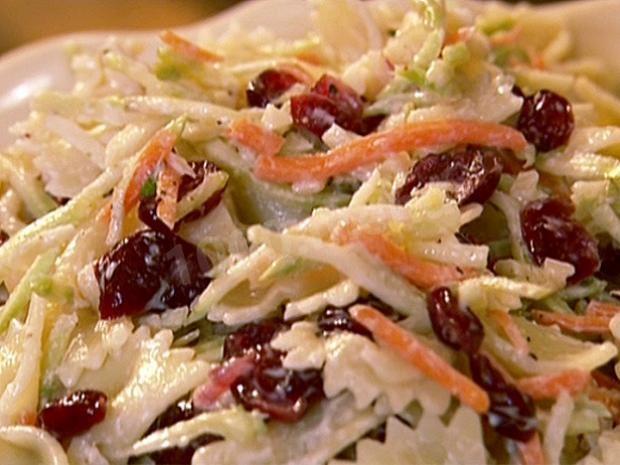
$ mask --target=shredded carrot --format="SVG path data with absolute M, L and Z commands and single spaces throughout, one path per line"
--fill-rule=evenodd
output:
M 164 163 L 163 168 L 159 175 L 157 186 L 158 196 L 160 200 L 157 206 L 157 216 L 167 225 L 172 229 L 174 226 L 176 219 L 177 204 L 178 194 L 182 176 L 179 172 L 171 167 L 169 163 Z
M 567 392 L 574 397 L 584 391 L 590 383 L 591 377 L 589 372 L 581 370 L 569 370 L 561 372 L 518 379 L 517 384 L 519 390 L 529 395 L 535 400 L 554 399 L 558 397 L 563 390 Z
M 534 436 L 529 440 L 525 442 L 517 442 L 517 446 L 521 456 L 521 461 L 523 465 L 545 465 L 545 459 L 539 434 L 537 431 Z
M 522 27 L 516 26 L 508 31 L 500 32 L 495 34 L 491 36 L 490 41 L 493 46 L 499 46 L 514 45 L 519 39 L 522 33 Z
M 460 31 L 456 31 L 446 35 L 445 39 L 444 40 L 444 46 L 452 45 L 457 43 L 461 41 L 461 36 L 459 32 Z
M 462 41 L 468 41 L 473 35 L 476 29 L 472 27 L 460 27 L 457 31 L 447 34 L 444 40 L 444 46 L 452 45 Z
M 306 180 L 326 180 L 333 176 L 349 172 L 357 168 L 377 162 L 404 151 L 458 144 L 469 144 L 489 146 L 520 151 L 528 144 L 520 132 L 507 126 L 487 122 L 458 120 L 446 120 L 444 121 L 409 123 L 392 129 L 357 139 L 323 154 L 305 155 L 293 157 L 280 157 L 260 156 L 255 166 L 255 173 L 260 179 L 273 182 L 288 182 L 293 183 Z
M 107 203 L 99 212 L 96 217 L 95 221 L 98 222 L 100 221 L 109 224 L 111 217 L 112 211 L 112 207 L 111 203 Z
M 417 257 L 408 253 L 402 248 L 381 234 L 365 231 L 342 230 L 336 239 L 341 243 L 360 243 L 371 254 L 378 258 L 389 267 L 404 277 L 413 284 L 425 290 L 429 290 L 435 287 L 462 280 L 480 274 L 476 269 L 461 269 L 453 265 L 441 264 Z
M 315 66 L 322 66 L 326 63 L 323 57 L 317 53 L 306 51 L 304 52 L 300 52 L 295 56 L 300 60 Z
M 561 314 L 553 312 L 538 310 L 534 310 L 533 315 L 538 323 L 544 325 L 556 325 L 565 330 L 577 333 L 607 333 L 609 330 L 609 325 L 611 318 L 606 316 Z
M 17 421 L 18 425 L 29 426 L 36 426 L 37 422 L 37 414 L 34 412 L 26 412 L 22 414 L 21 414 Z
M 182 56 L 190 60 L 202 62 L 212 62 L 223 61 L 223 57 L 219 55 L 204 49 L 191 42 L 172 31 L 166 30 L 160 36 L 161 40 Z
M 228 137 L 233 140 L 246 147 L 251 149 L 262 157 L 272 157 L 278 153 L 284 144 L 284 138 L 274 132 L 269 130 L 262 126 L 244 119 L 240 119 L 234 121 L 230 126 L 228 130 Z
M 196 388 L 192 396 L 192 399 L 196 407 L 201 410 L 207 410 L 212 409 L 214 405 L 225 393 L 230 391 L 231 386 L 236 380 L 252 371 L 255 367 L 255 355 L 251 352 L 240 358 L 233 358 L 214 370 L 210 373 L 208 382 Z
M 542 55 L 543 54 L 531 52 L 529 53 L 531 64 L 534 68 L 541 70 L 545 70 L 546 66 L 546 64 Z
M 369 330 L 377 341 L 385 345 L 394 351 L 402 358 L 414 366 L 422 373 L 447 389 L 463 403 L 469 406 L 479 413 L 484 413 L 488 411 L 490 403 L 488 395 L 480 386 L 454 368 L 432 350 L 416 339 L 414 335 L 399 326 L 377 310 L 371 307 L 362 305 L 355 305 L 350 311 L 353 318 Z
M 124 202 L 125 211 L 127 212 L 137 204 L 139 200 L 141 191 L 144 184 L 159 165 L 172 150 L 179 136 L 174 132 L 164 128 L 159 131 L 155 134 L 141 154 L 134 172 L 126 191 Z
M 589 316 L 611 318 L 620 313 L 620 305 L 606 302 L 596 301 L 591 301 L 588 305 L 586 309 L 586 315 Z
M 523 335 L 512 317 L 506 312 L 499 310 L 490 310 L 489 315 L 498 326 L 503 330 L 511 344 L 512 344 L 519 355 L 527 355 L 529 352 L 529 346 L 527 340 Z

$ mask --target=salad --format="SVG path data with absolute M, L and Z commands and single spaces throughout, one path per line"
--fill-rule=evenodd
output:
M 99 47 L 72 45 L 68 51 L 76 82 L 71 92 L 45 91 L 33 99 L 30 117 L 11 128 L 16 142 L 0 151 L 0 454 L 2 465 L 183 465 L 560 464 L 610 465 L 620 458 L 620 365 L 620 126 L 620 79 L 595 58 L 575 55 L 572 32 L 561 19 L 530 8 L 450 0 L 314 0 L 307 5 L 315 27 L 297 40 L 281 40 L 265 29 L 248 30 L 232 24 L 224 35 L 192 38 L 166 30 L 157 41 L 111 39 Z

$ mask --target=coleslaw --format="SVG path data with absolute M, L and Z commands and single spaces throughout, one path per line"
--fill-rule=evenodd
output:
M 620 453 L 620 365 L 617 358 L 620 335 L 620 160 L 620 80 L 597 59 L 575 55 L 569 25 L 529 7 L 447 0 L 314 0 L 307 6 L 315 27 L 295 41 L 280 39 L 265 29 L 247 30 L 233 24 L 225 35 L 194 40 L 166 30 L 157 41 L 110 39 L 98 47 L 73 46 L 68 52 L 76 83 L 70 92 L 46 91 L 35 97 L 29 118 L 12 126 L 15 142 L 0 151 L 0 456 L 6 465 L 409 464 L 613 464 Z

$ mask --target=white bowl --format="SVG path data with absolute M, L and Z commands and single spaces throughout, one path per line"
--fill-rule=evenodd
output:
M 41 41 L 16 49 L 0 58 L 0 148 L 12 141 L 8 129 L 12 124 L 26 117 L 30 100 L 38 91 L 51 88 L 68 91 L 73 82 L 65 49 L 67 43 L 98 44 L 111 35 L 156 39 L 156 32 L 103 31 L 105 32 L 69 34 Z M 613 72 L 620 72 L 620 54 L 614 49 L 620 41 L 620 0 L 582 0 L 557 4 L 542 8 L 546 13 L 566 18 L 574 36 L 577 54 L 604 58 Z M 246 2 L 219 15 L 181 29 L 181 33 L 191 36 L 203 29 L 213 34 L 221 33 L 233 20 L 249 28 L 264 26 L 279 36 L 287 38 L 298 37 L 306 32 L 310 25 L 307 2 L 301 0 L 255 0 Z

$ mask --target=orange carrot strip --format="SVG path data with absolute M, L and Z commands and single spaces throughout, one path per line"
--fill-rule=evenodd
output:
M 244 119 L 233 121 L 228 130 L 227 134 L 229 138 L 248 148 L 250 148 L 260 156 L 268 157 L 272 157 L 279 152 L 284 144 L 284 138 L 260 125 L 256 124 Z
M 612 318 L 620 312 L 620 305 L 606 302 L 596 301 L 591 301 L 588 305 L 586 309 L 586 315 L 589 316 Z
M 100 221 L 109 224 L 109 223 L 111 219 L 112 207 L 111 203 L 109 203 L 103 207 L 99 212 L 96 217 L 95 221 L 98 222 Z
M 585 390 L 589 384 L 591 377 L 589 372 L 581 370 L 569 370 L 561 372 L 518 379 L 517 384 L 519 390 L 529 395 L 535 400 L 554 399 L 558 397 L 562 391 L 566 391 L 572 396 L 579 394 Z
M 522 355 L 527 355 L 529 352 L 529 347 L 528 342 L 511 316 L 506 312 L 499 310 L 490 310 L 489 315 L 498 326 L 503 330 L 511 344 L 513 345 L 518 353 Z
M 522 465 L 545 465 L 545 459 L 539 434 L 536 432 L 532 438 L 526 442 L 518 442 L 516 443 L 521 456 Z
M 141 155 L 126 191 L 124 202 L 125 211 L 127 212 L 137 204 L 139 200 L 141 190 L 144 184 L 156 168 L 172 150 L 179 136 L 173 131 L 164 128 L 158 131 L 149 142 Z
M 161 40 L 181 55 L 190 60 L 205 62 L 210 62 L 223 61 L 223 57 L 219 55 L 204 49 L 182 37 L 170 30 L 165 30 L 160 36 Z
M 605 333 L 609 331 L 609 325 L 611 318 L 607 317 L 588 315 L 579 315 L 563 314 L 546 311 L 534 310 L 533 315 L 537 323 L 544 325 L 557 325 L 562 329 L 578 333 Z
M 484 390 L 470 379 L 455 369 L 432 350 L 423 344 L 410 333 L 393 322 L 380 312 L 372 307 L 361 305 L 356 305 L 350 309 L 353 318 L 369 330 L 377 341 L 382 343 L 394 351 L 402 358 L 414 366 L 422 373 L 447 389 L 463 403 L 469 406 L 479 413 L 484 413 L 488 411 L 490 403 L 488 395 Z
M 176 218 L 177 202 L 178 194 L 181 181 L 181 174 L 170 166 L 168 163 L 164 163 L 163 168 L 159 176 L 157 185 L 158 195 L 160 200 L 157 206 L 157 215 L 162 221 L 172 229 L 174 226 Z
M 404 151 L 411 151 L 416 149 L 459 144 L 471 144 L 496 147 L 521 151 L 528 144 L 520 132 L 510 127 L 488 122 L 457 120 L 446 120 L 444 121 L 409 123 L 386 131 L 369 135 L 333 149 L 327 153 L 292 157 L 276 157 L 260 156 L 255 166 L 255 173 L 260 179 L 273 182 L 288 182 L 292 183 L 307 180 L 325 180 L 329 178 L 381 160 Z
M 459 31 L 457 31 L 446 35 L 445 39 L 444 40 L 444 46 L 453 45 L 462 40 Z
M 474 269 L 461 269 L 452 265 L 436 263 L 410 254 L 396 244 L 380 234 L 364 231 L 360 231 L 353 233 L 343 230 L 338 238 L 339 242 L 349 243 L 356 242 L 362 244 L 367 251 L 378 258 L 389 267 L 404 277 L 413 284 L 425 290 L 478 275 L 478 271 Z
M 522 33 L 522 27 L 516 26 L 510 30 L 494 34 L 490 39 L 491 44 L 494 46 L 501 46 L 512 45 L 516 43 L 519 39 Z

